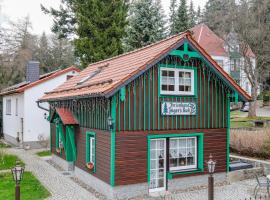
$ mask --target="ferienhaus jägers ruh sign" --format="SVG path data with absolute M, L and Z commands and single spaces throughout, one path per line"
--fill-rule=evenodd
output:
M 161 103 L 161 114 L 164 115 L 196 115 L 196 103 L 192 102 L 168 102 L 166 101 Z

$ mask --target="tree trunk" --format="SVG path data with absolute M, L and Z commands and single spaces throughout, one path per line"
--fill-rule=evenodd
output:
M 252 101 L 250 103 L 249 108 L 248 117 L 256 117 L 256 112 L 257 96 L 257 85 L 253 86 L 252 85 L 251 92 Z

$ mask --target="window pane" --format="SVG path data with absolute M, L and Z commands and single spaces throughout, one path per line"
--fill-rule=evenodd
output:
M 179 77 L 184 77 L 184 72 L 179 72 Z
M 163 70 L 162 71 L 162 76 L 167 76 L 167 71 Z
M 186 91 L 190 92 L 191 90 L 191 86 L 185 86 L 185 91 Z
M 174 85 L 169 85 L 169 91 L 174 91 L 174 87 L 175 89 Z
M 191 76 L 191 72 L 185 72 L 185 76 L 186 78 L 190 78 Z
M 179 91 L 185 91 L 184 88 L 184 86 L 180 85 L 179 87 Z
M 187 86 L 191 86 L 191 79 L 185 79 L 185 85 Z
M 170 71 L 168 72 L 170 77 L 174 77 L 174 71 Z
M 192 137 L 193 138 L 185 137 L 181 137 L 183 138 L 178 138 L 170 139 L 169 145 L 169 162 L 170 170 L 183 170 L 191 168 L 194 168 L 196 164 L 196 145 L 196 138 Z

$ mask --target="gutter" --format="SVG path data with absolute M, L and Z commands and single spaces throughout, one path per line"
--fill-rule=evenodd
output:
M 49 112 L 49 109 L 45 108 L 40 105 L 41 102 L 40 101 L 36 101 L 38 107 L 41 109 Z

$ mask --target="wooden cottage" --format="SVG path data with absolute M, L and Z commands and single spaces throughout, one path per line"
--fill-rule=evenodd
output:
M 46 101 L 50 102 L 51 144 L 51 149 L 54 161 L 70 170 L 74 170 L 74 174 L 95 189 L 111 198 L 126 198 L 142 194 L 147 194 L 152 192 L 187 188 L 197 185 L 203 185 L 207 183 L 207 169 L 205 163 L 211 153 L 217 162 L 216 169 L 216 179 L 220 181 L 225 180 L 229 167 L 229 152 L 230 102 L 249 101 L 250 97 L 198 44 L 192 37 L 191 32 L 184 32 L 140 49 L 92 64 L 79 74 L 51 92 L 47 93 L 40 101 Z

